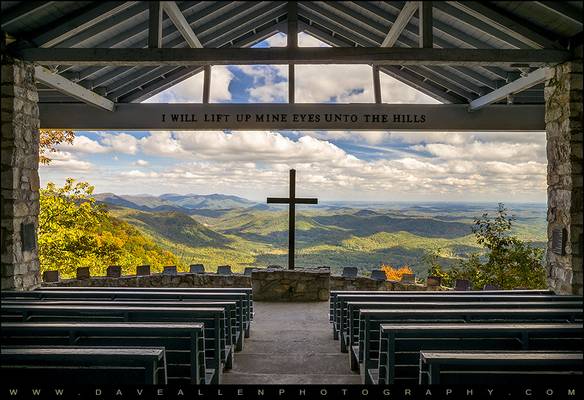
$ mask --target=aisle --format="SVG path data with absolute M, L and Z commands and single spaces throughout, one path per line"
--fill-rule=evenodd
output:
M 340 353 L 339 342 L 332 339 L 332 330 L 328 320 L 329 302 L 293 303 L 254 302 L 255 318 L 252 324 L 251 337 L 245 341 L 244 351 L 235 354 L 235 362 L 233 370 L 224 372 L 223 383 L 229 384 L 360 384 L 359 374 L 350 371 L 348 355 Z

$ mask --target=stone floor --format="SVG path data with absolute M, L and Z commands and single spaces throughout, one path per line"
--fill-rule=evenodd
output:
M 360 384 L 359 374 L 351 372 L 347 354 L 340 353 L 339 342 L 333 340 L 331 327 L 328 320 L 329 302 L 293 303 L 254 302 L 255 316 L 251 330 L 251 337 L 246 340 L 243 351 L 235 354 L 234 368 L 223 375 L 223 384 Z

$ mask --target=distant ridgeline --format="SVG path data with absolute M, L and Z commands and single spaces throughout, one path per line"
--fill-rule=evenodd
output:
M 407 265 L 420 275 L 425 274 L 428 269 L 423 260 L 428 249 L 438 253 L 440 264 L 447 268 L 465 254 L 478 251 L 480 247 L 472 234 L 473 219 L 484 212 L 497 209 L 495 204 L 426 203 L 324 203 L 310 208 L 299 207 L 296 223 L 296 264 L 303 267 L 328 266 L 337 274 L 346 266 L 354 266 L 366 272 L 377 268 L 383 263 L 397 267 Z M 184 272 L 189 264 L 200 263 L 211 266 L 230 264 L 235 272 L 241 272 L 247 267 L 263 267 L 273 264 L 286 265 L 288 225 L 285 207 L 257 203 L 235 196 L 222 195 L 168 194 L 159 196 L 143 195 L 119 195 L 105 193 L 93 196 L 97 201 L 108 205 L 111 215 L 133 226 L 147 239 L 176 258 L 172 263 Z M 521 238 L 543 248 L 546 242 L 546 205 L 515 204 L 510 207 L 516 216 L 515 233 Z M 139 260 L 135 264 L 148 262 Z M 153 266 L 160 273 L 161 268 Z

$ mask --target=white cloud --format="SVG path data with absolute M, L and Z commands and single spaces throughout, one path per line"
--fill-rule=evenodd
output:
M 301 31 L 298 35 L 298 46 L 301 47 L 331 47 L 331 46 L 312 36 Z
M 398 104 L 402 103 L 407 104 L 439 104 L 439 101 L 384 73 L 380 72 L 380 81 L 382 100 L 383 103 L 389 103 Z
M 288 66 L 280 65 L 239 65 L 234 67 L 243 73 L 253 78 L 253 86 L 246 90 L 252 102 L 280 102 L 287 101 L 288 93 Z
M 546 176 L 546 164 L 529 157 L 530 150 L 523 151 L 519 145 L 512 145 L 502 152 L 496 151 L 497 143 L 469 142 L 466 137 L 459 146 L 441 143 L 419 144 L 426 151 L 432 149 L 441 154 L 428 157 L 418 153 L 398 154 L 394 159 L 361 159 L 330 142 L 307 135 L 292 139 L 275 132 L 222 132 L 216 131 L 182 132 L 156 132 L 140 140 L 139 146 L 145 153 L 173 158 L 177 162 L 171 167 L 150 164 L 148 172 L 138 169 L 116 172 L 121 181 L 130 179 L 136 193 L 143 192 L 145 187 L 161 192 L 186 190 L 204 193 L 216 192 L 233 193 L 260 200 L 265 195 L 284 195 L 287 187 L 287 169 L 296 168 L 298 172 L 299 189 L 303 195 L 318 196 L 326 199 L 401 200 L 408 199 L 431 200 L 443 199 L 458 200 L 463 196 L 468 200 L 545 200 Z
M 144 103 L 201 103 L 203 92 L 203 72 L 199 73 L 155 95 L 144 101 Z M 234 76 L 226 66 L 213 66 L 211 69 L 211 83 L 210 102 L 216 102 L 227 101 L 231 99 L 231 94 L 229 90 L 229 85 Z
M 176 156 L 174 157 L 186 156 L 187 154 L 173 136 L 172 132 L 162 131 L 153 132 L 149 135 L 139 140 L 140 148 L 144 154 L 158 156 Z
M 64 151 L 55 151 L 57 152 L 52 152 L 47 156 L 52 160 L 48 165 L 44 164 L 40 164 L 41 172 L 48 171 L 55 171 L 78 172 L 83 172 L 88 171 L 94 168 L 94 165 L 91 163 L 83 160 L 79 160 L 73 153 Z
M 149 164 L 149 162 L 145 160 L 140 159 L 134 162 L 136 163 L 133 163 L 137 166 L 148 166 Z
M 104 146 L 98 142 L 91 139 L 85 136 L 77 135 L 74 137 L 73 144 L 66 143 L 62 143 L 56 146 L 57 149 L 67 152 L 75 152 L 92 154 L 105 153 L 109 152 L 110 149 Z
M 110 151 L 115 152 L 126 154 L 135 154 L 138 150 L 138 139 L 131 135 L 124 133 L 102 133 L 100 139 L 102 145 L 109 147 Z
M 280 32 L 270 37 L 265 40 L 269 47 L 285 47 L 287 44 L 287 35 L 283 33 Z

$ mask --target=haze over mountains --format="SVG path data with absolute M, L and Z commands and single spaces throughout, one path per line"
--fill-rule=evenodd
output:
M 356 266 L 365 271 L 377 268 L 381 262 L 397 266 L 409 265 L 419 273 L 424 273 L 426 268 L 422 260 L 426 250 L 437 250 L 445 266 L 451 264 L 459 257 L 478 249 L 472 233 L 473 218 L 489 210 L 493 216 L 497 204 L 489 203 L 391 203 L 329 202 L 315 206 L 300 207 L 297 211 L 296 229 L 297 251 L 297 265 L 310 267 L 326 265 L 338 270 L 345 266 Z M 132 195 L 117 195 L 109 192 L 94 195 L 97 201 L 107 204 L 113 215 L 130 223 L 162 247 L 170 250 L 182 259 L 185 265 L 192 263 L 204 263 L 212 269 L 218 265 L 231 264 L 236 271 L 248 266 L 286 265 L 288 238 L 288 206 L 275 206 L 254 202 L 244 198 L 222 194 L 200 195 L 196 194 Z M 521 237 L 542 246 L 545 241 L 545 204 L 514 204 L 507 207 L 517 216 L 516 232 Z

